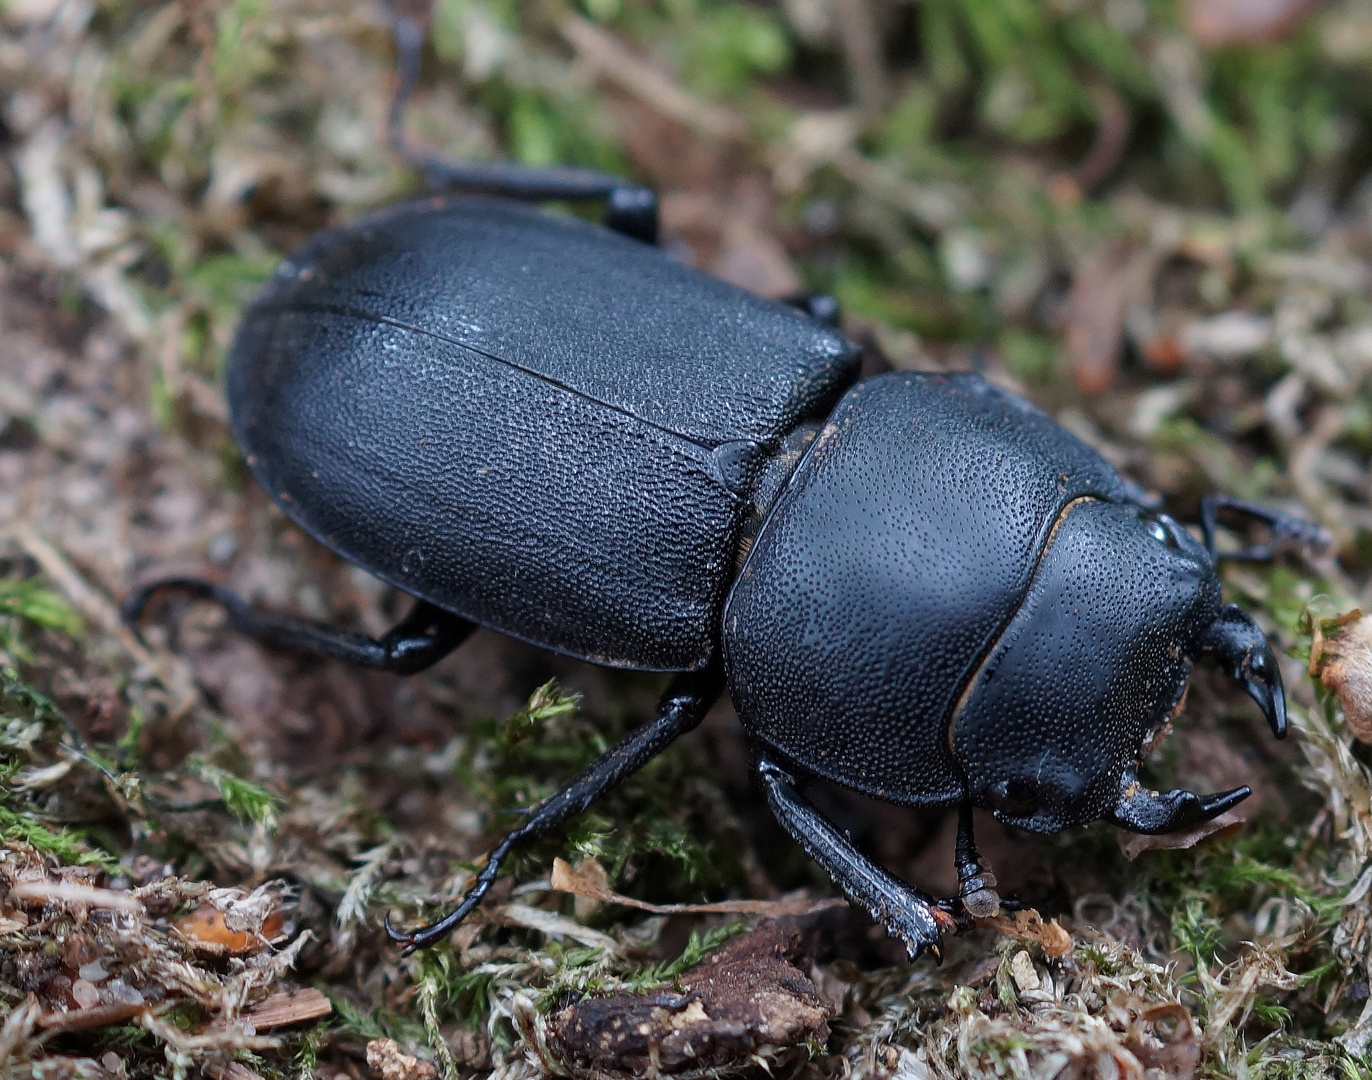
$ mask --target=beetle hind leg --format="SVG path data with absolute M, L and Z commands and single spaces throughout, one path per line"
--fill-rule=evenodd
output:
M 384 927 L 392 940 L 405 946 L 406 954 L 437 941 L 463 921 L 480 902 L 498 878 L 502 863 L 517 844 L 546 835 L 581 813 L 605 793 L 633 774 L 680 736 L 695 728 L 721 692 L 723 680 L 719 671 L 715 668 L 676 677 L 662 697 L 655 718 L 632 732 L 585 769 L 567 788 L 536 806 L 519 827 L 508 833 L 490 853 L 472 885 L 456 907 L 437 922 L 408 933 L 393 928 L 388 917 Z
M 422 671 L 461 645 L 477 626 L 473 623 L 426 602 L 418 601 L 407 616 L 379 640 L 314 622 L 256 608 L 230 589 L 197 578 L 175 577 L 157 580 L 136 590 L 124 600 L 121 614 L 128 625 L 134 628 L 154 595 L 167 590 L 185 591 L 218 604 L 227 612 L 230 626 L 239 633 L 276 646 L 326 656 L 398 674 L 412 674 Z
M 412 147 L 403 129 L 403 116 L 418 82 L 426 30 L 422 20 L 397 10 L 393 16 L 393 35 L 396 52 L 396 88 L 388 116 L 387 135 L 392 151 L 405 163 L 423 173 L 430 191 L 459 191 L 534 202 L 555 200 L 600 202 L 605 208 L 605 225 L 612 230 L 650 244 L 657 244 L 659 225 L 658 201 L 651 189 L 594 170 L 562 167 L 532 167 L 513 162 L 465 163 Z
M 942 933 L 958 930 L 957 920 L 926 894 L 917 891 L 868 859 L 796 790 L 793 778 L 767 758 L 759 758 L 755 766 L 764 786 L 770 808 L 787 833 L 826 870 L 853 903 L 865 909 L 890 935 L 902 939 L 912 960 L 926 950 L 942 961 Z

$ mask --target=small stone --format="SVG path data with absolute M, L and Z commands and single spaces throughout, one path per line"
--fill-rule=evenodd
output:
M 83 978 L 79 978 L 73 983 L 70 991 L 73 998 L 81 1009 L 93 1008 L 100 1003 L 100 993 L 93 983 Z
M 144 995 L 137 989 L 130 986 L 121 979 L 115 979 L 109 983 L 106 989 L 108 993 L 114 1001 L 132 1005 L 140 1005 L 144 1003 Z
M 97 983 L 105 979 L 108 973 L 99 960 L 80 965 L 78 972 L 80 978 L 91 983 Z

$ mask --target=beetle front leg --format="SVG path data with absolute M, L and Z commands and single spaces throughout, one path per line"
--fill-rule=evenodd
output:
M 958 929 L 953 916 L 939 909 L 932 897 L 915 890 L 864 856 L 854 845 L 797 792 L 792 776 L 767 759 L 760 756 L 755 766 L 765 788 L 770 808 L 787 833 L 820 865 L 843 890 L 850 901 L 864 908 L 891 935 L 902 939 L 912 960 L 927 950 L 942 962 L 941 934 Z
M 276 646 L 323 655 L 364 666 L 405 675 L 424 670 L 461 645 L 477 626 L 473 623 L 426 602 L 418 600 L 408 615 L 381 638 L 375 639 L 314 622 L 256 608 L 230 589 L 199 579 L 176 577 L 159 580 L 135 590 L 122 604 L 122 615 L 129 627 L 135 627 L 148 603 L 156 593 L 171 589 L 187 591 L 200 598 L 212 600 L 224 608 L 234 631 Z
M 1333 538 L 1327 529 L 1301 518 L 1262 504 L 1239 499 L 1223 494 L 1211 494 L 1202 498 L 1200 506 L 1201 525 L 1206 547 L 1213 562 L 1264 562 L 1274 559 L 1283 541 L 1290 542 L 1317 550 L 1329 548 Z M 1220 511 L 1225 511 L 1262 522 L 1271 529 L 1271 538 L 1267 543 L 1250 545 L 1235 551 L 1218 552 L 1216 536 Z
M 697 727 L 723 688 L 723 674 L 713 667 L 703 672 L 684 674 L 675 678 L 661 699 L 654 719 L 638 728 L 595 761 L 565 789 L 537 806 L 520 826 L 506 835 L 488 855 L 486 862 L 456 908 L 437 922 L 410 933 L 395 930 L 387 917 L 385 928 L 392 940 L 406 946 L 406 953 L 434 942 L 455 928 L 481 901 L 497 879 L 503 861 L 517 844 L 546 835 L 589 808 L 597 799 L 636 772 L 680 736 Z

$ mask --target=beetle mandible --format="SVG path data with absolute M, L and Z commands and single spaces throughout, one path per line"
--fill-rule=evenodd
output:
M 595 172 L 469 165 L 420 160 L 438 184 L 496 197 L 422 199 L 317 235 L 283 264 L 244 314 L 227 367 L 231 428 L 255 477 L 298 525 L 338 554 L 416 598 L 413 612 L 379 641 L 256 609 L 228 590 L 195 579 L 163 578 L 134 592 L 124 610 L 134 622 L 157 589 L 187 587 L 224 604 L 237 631 L 395 672 L 416 673 L 456 648 L 479 625 L 605 666 L 676 673 L 655 714 L 500 841 L 457 908 L 430 927 L 391 936 L 411 948 L 436 941 L 476 907 L 514 845 L 556 829 L 693 727 L 727 687 L 771 808 L 786 831 L 915 956 L 1001 903 L 972 838 L 973 806 L 1027 831 L 1049 832 L 1103 818 L 1145 834 L 1193 827 L 1243 800 L 1248 787 L 1209 796 L 1146 790 L 1136 772 L 1144 750 L 1180 708 L 1193 661 L 1210 656 L 1259 704 L 1277 738 L 1285 735 L 1285 699 L 1276 659 L 1262 632 L 1237 606 L 1221 602 L 1219 559 L 1269 557 L 1270 547 L 1218 554 L 1215 515 L 1224 509 L 1264 521 L 1276 535 L 1318 543 L 1316 527 L 1258 505 L 1213 495 L 1202 503 L 1202 543 L 1035 406 L 972 375 L 896 373 L 857 381 L 858 350 L 839 333 L 831 305 L 769 302 L 672 261 L 656 246 L 657 208 L 651 192 Z M 796 790 L 797 777 L 818 777 L 900 805 L 958 807 L 958 896 L 936 901 L 871 862 Z M 598 199 L 607 207 L 604 227 L 527 207 L 542 199 Z M 402 79 L 393 121 L 416 75 L 417 27 L 398 21 Z

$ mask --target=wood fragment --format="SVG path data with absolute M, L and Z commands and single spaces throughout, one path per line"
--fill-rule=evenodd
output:
M 822 1045 L 829 1037 L 828 1021 L 836 1010 L 804 972 L 813 964 L 804 954 L 796 925 L 765 921 L 754 930 L 725 942 L 670 985 L 640 993 L 623 993 L 574 1001 L 548 1017 L 542 1043 L 547 1049 L 549 1071 L 578 1080 L 625 1080 L 646 1076 L 731 1076 L 750 1066 L 767 1071 L 807 1045 Z
M 69 907 L 95 908 L 124 911 L 140 915 L 144 913 L 144 905 L 129 893 L 59 881 L 32 881 L 15 884 L 8 893 L 11 901 L 33 904 L 53 904 Z
M 259 1031 L 311 1021 L 332 1014 L 332 1005 L 328 998 L 321 990 L 311 988 L 273 994 L 257 1004 L 243 1015 Z
M 37 1026 L 51 1034 L 58 1034 L 85 1031 L 126 1022 L 140 1014 L 147 1006 L 142 1003 L 114 1002 L 85 1009 L 45 1011 L 37 1018 Z

